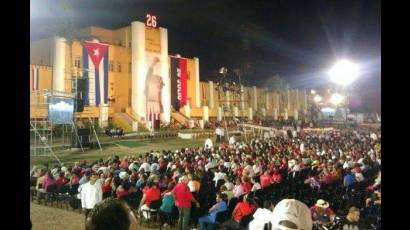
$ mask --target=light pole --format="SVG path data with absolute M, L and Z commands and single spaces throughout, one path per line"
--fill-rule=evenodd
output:
M 328 73 L 331 81 L 341 86 L 342 86 L 345 91 L 346 95 L 345 106 L 345 123 L 347 127 L 347 121 L 348 113 L 347 111 L 349 95 L 349 91 L 347 88 L 350 84 L 354 82 L 359 76 L 359 72 L 360 70 L 359 65 L 345 59 L 344 59 L 335 63 Z M 339 102 L 340 104 L 339 100 L 343 100 L 343 96 L 335 94 L 331 96 L 334 96 L 333 101 L 335 102 Z M 332 97 L 331 100 L 332 102 Z

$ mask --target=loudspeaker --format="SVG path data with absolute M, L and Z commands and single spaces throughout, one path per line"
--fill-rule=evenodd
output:
M 83 112 L 84 110 L 84 101 L 81 99 L 77 99 L 79 98 L 75 99 L 74 103 L 75 102 L 74 108 L 75 106 L 75 112 Z
M 76 85 L 77 89 L 77 93 L 75 103 L 75 112 L 83 112 L 84 110 L 84 102 L 83 97 L 86 92 L 86 79 L 77 79 Z
M 86 79 L 77 79 L 77 92 L 85 92 L 86 90 Z
M 79 129 L 77 130 L 78 138 L 75 132 L 72 133 L 72 147 L 79 148 L 84 147 L 82 148 L 90 147 L 90 131 L 89 129 L 83 128 L 84 129 Z M 80 144 L 81 142 L 81 146 Z

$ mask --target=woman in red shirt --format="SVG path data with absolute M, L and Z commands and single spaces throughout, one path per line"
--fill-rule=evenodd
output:
M 269 170 L 266 170 L 263 175 L 260 176 L 260 183 L 262 188 L 264 188 L 268 186 L 272 183 L 272 176 L 271 178 Z
M 280 183 L 282 180 L 282 176 L 277 168 L 276 167 L 273 169 L 272 180 L 275 183 Z
M 237 229 L 241 226 L 239 224 L 242 217 L 246 216 L 252 213 L 256 208 L 251 198 L 248 198 L 248 195 L 244 195 L 243 202 L 239 202 L 235 207 L 232 213 L 232 219 L 225 222 L 223 224 L 220 229 Z
M 250 191 L 252 187 L 251 183 L 249 182 L 249 178 L 244 176 L 243 178 L 242 176 L 242 184 L 241 184 L 243 188 L 244 193 L 246 193 L 250 192 Z
M 157 185 L 151 181 L 149 181 L 148 180 L 147 185 L 143 190 L 143 196 L 140 203 L 139 208 L 139 209 L 144 210 L 149 209 L 151 202 L 157 200 L 161 198 L 161 194 L 159 188 L 157 188 Z

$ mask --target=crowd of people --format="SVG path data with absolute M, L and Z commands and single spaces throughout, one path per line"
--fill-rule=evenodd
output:
M 58 188 L 77 186 L 82 207 L 86 212 L 87 223 L 98 225 L 95 221 L 102 218 L 92 214 L 94 209 L 103 206 L 112 211 L 119 200 L 127 201 L 120 210 L 128 210 L 129 206 L 136 209 L 141 218 L 150 219 L 153 206 L 158 206 L 161 224 L 166 225 L 174 225 L 173 218 L 177 220 L 178 229 L 187 230 L 189 226 L 201 229 L 211 229 L 217 227 L 221 229 L 310 229 L 337 225 L 336 229 L 380 229 L 381 181 L 381 137 L 380 130 L 367 130 L 335 130 L 324 132 L 301 132 L 296 135 L 275 135 L 260 139 L 256 138 L 247 143 L 235 140 L 228 143 L 212 144 L 212 140 L 207 140 L 206 146 L 197 148 L 184 148 L 174 151 L 165 150 L 157 152 L 151 151 L 141 155 L 127 156 L 121 159 L 117 156 L 92 162 L 81 161 L 69 167 L 60 166 L 32 170 L 31 177 L 38 182 L 36 187 L 40 194 L 47 191 L 48 187 L 54 185 Z M 134 224 L 133 215 L 123 214 L 130 226 Z M 136 204 L 132 204 L 128 198 L 134 195 L 138 198 Z
M 118 128 L 111 127 L 113 128 L 108 128 L 105 130 L 105 134 L 108 136 L 113 137 L 120 137 L 124 136 L 124 132 L 122 128 L 116 127 Z

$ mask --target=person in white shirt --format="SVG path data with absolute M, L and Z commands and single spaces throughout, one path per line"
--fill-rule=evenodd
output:
M 141 171 L 141 169 L 144 169 L 144 172 L 150 172 L 151 167 L 149 163 L 145 162 L 140 166 L 139 171 Z
M 258 181 L 257 177 L 253 177 L 252 179 L 251 177 L 251 181 L 253 185 L 251 189 L 251 192 L 254 192 L 262 188 L 261 187 L 261 186 L 259 182 Z
M 217 186 L 217 182 L 220 180 L 223 180 L 225 178 L 226 174 L 223 172 L 219 172 L 219 169 L 218 171 L 214 173 L 214 177 L 213 179 L 215 182 L 215 186 Z
M 255 173 L 252 166 L 249 164 L 247 164 L 244 169 L 245 170 L 249 172 L 249 177 L 254 177 L 255 175 Z
M 82 186 L 80 194 L 82 208 L 83 208 L 85 212 L 86 218 L 87 219 L 89 212 L 93 209 L 95 205 L 101 201 L 102 201 L 102 192 L 101 183 L 99 180 L 97 181 L 98 177 L 97 173 L 93 172 L 90 177 L 90 178 L 89 182 L 88 182 Z
M 234 184 L 233 183 L 229 181 L 229 179 L 227 175 L 225 175 L 224 180 L 225 180 L 225 184 L 224 184 L 226 187 L 228 191 L 232 191 L 234 187 Z
M 225 142 L 225 138 L 224 133 L 225 135 L 225 130 L 222 128 L 220 128 L 220 137 L 222 142 Z
M 236 140 L 234 135 L 232 135 L 229 140 L 229 144 L 232 145 L 234 145 L 236 142 Z
M 205 149 L 212 149 L 213 148 L 213 144 L 211 139 L 209 136 L 205 141 Z
M 215 130 L 216 138 L 216 143 L 219 143 L 220 141 L 220 129 L 218 126 Z
M 270 200 L 266 200 L 265 202 L 264 200 L 263 208 L 258 208 L 253 215 L 253 219 L 254 218 L 250 223 L 249 222 L 248 229 L 257 230 L 263 230 L 265 226 L 269 221 L 269 220 L 273 219 L 273 214 L 272 209 L 273 211 L 273 205 L 271 201 Z

